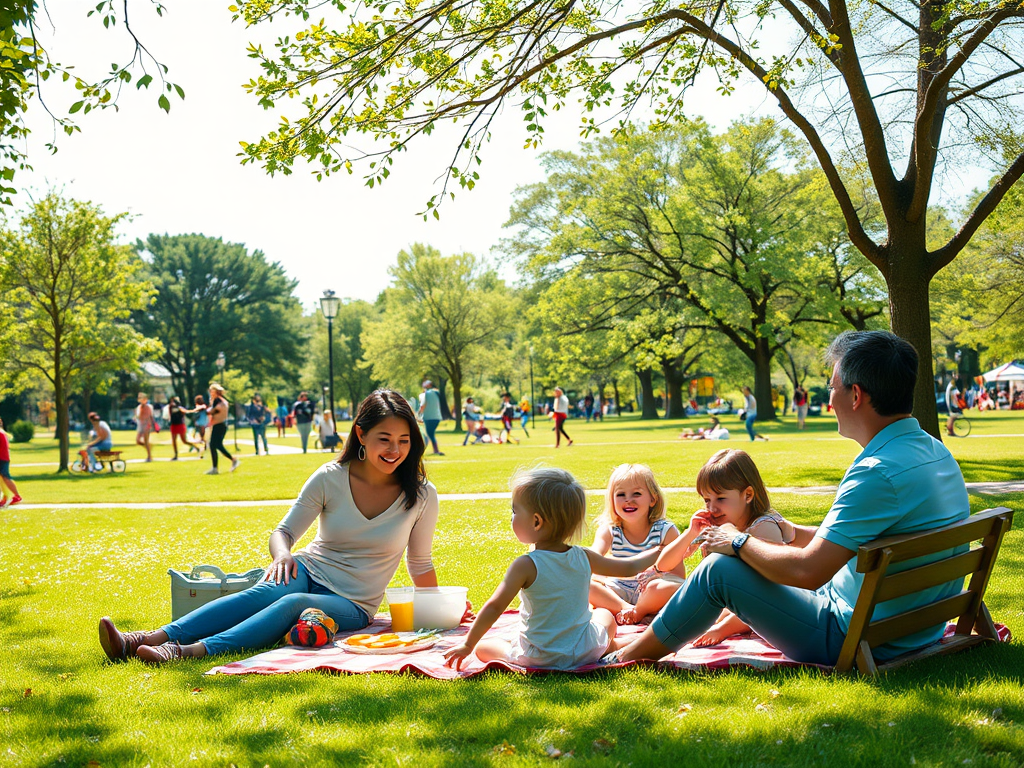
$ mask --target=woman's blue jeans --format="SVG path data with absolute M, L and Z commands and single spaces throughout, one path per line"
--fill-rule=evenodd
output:
M 757 416 L 756 412 L 752 413 L 748 412 L 745 417 L 745 426 L 751 441 L 755 440 L 755 432 L 753 426 Z
M 437 428 L 440 423 L 440 420 L 432 419 L 424 419 L 423 421 L 428 438 L 432 446 L 433 451 L 438 454 L 439 448 L 435 435 Z
M 370 620 L 365 611 L 350 600 L 334 593 L 311 578 L 303 565 L 297 562 L 298 573 L 288 584 L 265 581 L 238 593 L 217 599 L 163 627 L 170 640 L 184 645 L 202 641 L 209 655 L 270 647 L 283 638 L 296 623 L 303 610 L 310 607 L 320 609 L 337 622 L 340 631 L 359 629 L 368 625 Z
M 728 608 L 773 646 L 795 661 L 832 665 L 837 661 L 845 636 L 825 596 L 815 591 L 781 585 L 767 579 L 737 558 L 712 553 L 702 561 L 662 610 L 651 625 L 651 629 L 662 644 L 674 651 L 700 636 L 716 622 L 723 608 Z

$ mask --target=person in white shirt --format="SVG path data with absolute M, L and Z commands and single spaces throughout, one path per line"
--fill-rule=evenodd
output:
M 108 616 L 99 621 L 99 641 L 109 659 L 116 662 L 135 657 L 149 664 L 270 647 L 284 636 L 307 607 L 320 608 L 345 631 L 366 627 L 380 606 L 386 588 L 404 557 L 410 577 L 416 587 L 436 587 L 438 582 L 431 555 L 439 508 L 436 489 L 425 477 L 422 462 L 424 443 L 413 412 L 399 393 L 380 389 L 366 398 L 359 408 L 341 456 L 317 469 L 304 485 L 295 503 L 270 536 L 269 548 L 272 559 L 261 582 L 241 592 L 219 598 L 157 630 L 120 632 Z M 318 535 L 294 554 L 292 549 L 315 522 Z
M 556 387 L 554 391 L 554 400 L 552 413 L 555 423 L 556 443 L 555 448 L 560 447 L 560 440 L 563 435 L 568 441 L 567 445 L 570 446 L 574 443 L 564 429 L 564 422 L 568 416 L 569 402 L 561 387 Z

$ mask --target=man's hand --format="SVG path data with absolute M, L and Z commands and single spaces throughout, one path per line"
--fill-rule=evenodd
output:
M 709 553 L 715 553 L 733 556 L 735 555 L 731 544 L 734 537 L 741 532 L 734 525 L 727 523 L 720 526 L 711 526 L 704 531 L 705 537 L 704 543 L 701 548 L 705 555 Z

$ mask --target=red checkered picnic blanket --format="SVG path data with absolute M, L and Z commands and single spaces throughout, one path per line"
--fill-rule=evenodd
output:
M 390 617 L 386 614 L 378 614 L 368 628 L 338 634 L 334 645 L 318 648 L 285 646 L 242 660 L 213 668 L 205 674 L 279 674 L 308 671 L 319 671 L 354 674 L 376 672 L 412 672 L 444 680 L 473 677 L 491 668 L 520 673 L 540 673 L 546 670 L 523 667 L 500 661 L 480 662 L 473 654 L 465 660 L 460 671 L 444 666 L 443 651 L 460 643 L 469 630 L 469 623 L 444 632 L 437 644 L 426 650 L 407 654 L 367 655 L 348 652 L 340 641 L 352 634 L 390 632 Z M 766 669 L 781 667 L 827 667 L 793 661 L 754 634 L 732 637 L 715 646 L 703 648 L 685 647 L 655 663 L 660 668 L 689 670 L 700 669 L 722 670 L 738 666 Z M 505 611 L 487 634 L 510 640 L 519 627 L 519 611 Z M 638 662 L 627 662 L 612 665 L 590 664 L 571 671 L 575 674 L 585 674 L 596 670 L 630 666 Z M 618 636 L 628 636 L 643 631 L 644 626 L 623 626 L 618 629 Z M 1006 627 L 997 624 L 1000 641 L 1008 642 L 1011 634 Z M 952 634 L 952 624 L 946 634 Z

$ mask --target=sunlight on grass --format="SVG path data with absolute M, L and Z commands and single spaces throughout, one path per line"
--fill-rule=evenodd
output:
M 108 665 L 96 641 L 96 620 L 107 613 L 127 629 L 158 626 L 169 619 L 168 569 L 210 562 L 238 572 L 266 562 L 266 540 L 284 507 L 148 510 L 5 510 L 4 558 L 0 561 L 0 761 L 3 765 L 229 765 L 535 765 L 549 762 L 544 752 L 549 744 L 589 765 L 812 765 L 889 766 L 924 765 L 1019 766 L 1024 749 L 1024 654 L 1020 641 L 920 663 L 875 682 L 797 671 L 683 674 L 634 669 L 584 678 L 555 674 L 530 678 L 492 673 L 473 680 L 443 683 L 405 675 L 204 677 L 210 659 L 151 670 L 138 663 Z M 509 532 L 507 501 L 445 502 L 436 539 L 435 560 L 443 583 L 467 585 L 477 606 L 490 594 L 510 560 L 524 550 Z M 1015 529 L 1007 536 L 988 594 L 992 613 L 1019 637 L 1024 631 L 1021 597 L 1024 536 Z M 774 506 L 797 522 L 818 522 L 829 506 L 828 496 L 777 495 Z M 669 517 L 682 524 L 697 503 L 693 494 L 671 494 Z M 971 499 L 975 510 L 1001 503 L 1019 510 L 1024 494 Z M 597 514 L 600 499 L 590 498 L 591 514 Z M 507 742 L 514 754 L 494 751 Z M 395 583 L 409 582 L 401 568 Z

